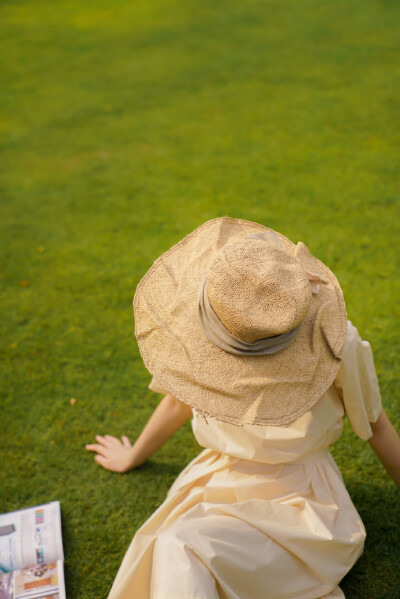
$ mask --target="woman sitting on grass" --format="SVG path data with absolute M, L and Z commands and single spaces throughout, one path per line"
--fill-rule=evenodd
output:
M 400 486 L 400 439 L 383 411 L 370 347 L 347 320 L 341 289 L 334 274 L 301 243 L 295 245 L 282 235 L 249 221 L 221 218 L 207 222 L 159 258 L 139 284 L 135 297 L 136 335 L 145 364 L 154 377 L 150 388 L 166 394 L 133 446 L 127 437 L 97 436 L 97 443 L 86 447 L 96 453 L 95 460 L 110 471 L 125 472 L 139 466 L 191 417 L 196 440 L 206 449 L 186 467 L 173 484 L 163 504 L 136 533 L 111 590 L 109 599 L 288 599 L 339 598 L 344 596 L 338 584 L 363 552 L 365 528 L 345 488 L 341 475 L 328 449 L 340 437 L 345 412 L 357 436 L 368 441 L 396 483 Z

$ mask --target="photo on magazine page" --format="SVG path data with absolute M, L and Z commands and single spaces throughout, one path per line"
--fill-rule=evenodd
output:
M 63 565 L 61 561 L 52 563 L 7 573 L 0 576 L 0 599 L 65 599 Z

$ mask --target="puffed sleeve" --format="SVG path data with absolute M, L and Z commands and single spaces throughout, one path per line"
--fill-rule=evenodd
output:
M 148 388 L 154 392 L 166 395 L 168 394 L 168 391 L 163 388 L 154 377 L 153 377 L 148 387 Z
M 343 402 L 345 410 L 353 430 L 359 437 L 365 440 L 369 439 L 372 435 L 371 423 L 376 422 L 382 410 L 382 402 L 370 344 L 366 341 L 362 340 L 356 328 L 348 320 L 348 331 L 342 354 L 341 364 L 336 378 L 334 382 L 334 386 Z

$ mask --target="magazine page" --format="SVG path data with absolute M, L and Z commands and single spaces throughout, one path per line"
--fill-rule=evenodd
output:
M 62 544 L 60 503 L 56 501 L 51 503 L 1 515 L 0 516 L 0 574 L 14 570 L 24 569 L 49 563 L 64 559 Z
M 22 570 L 17 570 L 6 574 L 0 575 L 0 599 L 66 599 L 63 566 L 63 562 L 59 559 L 58 561 Z

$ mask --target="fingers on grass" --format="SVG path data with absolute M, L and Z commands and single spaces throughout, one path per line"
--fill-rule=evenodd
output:
M 108 435 L 105 435 L 104 437 L 100 435 L 96 435 L 96 437 L 95 437 L 98 443 L 105 447 L 111 447 L 116 444 L 111 440 L 114 439 L 114 438 Z
M 89 451 L 97 451 L 97 449 L 95 449 L 99 446 L 96 444 L 87 444 L 86 446 L 85 444 L 85 448 Z
M 113 446 L 120 445 L 121 442 L 117 438 L 110 435 L 105 435 L 105 440 L 111 445 L 115 445 Z
M 87 445 L 86 448 L 87 450 L 95 452 L 101 456 L 108 457 L 108 448 L 107 448 L 102 445 L 95 444 L 91 445 Z M 96 459 L 97 455 L 95 458 Z
M 124 435 L 123 437 L 122 435 L 122 441 L 124 446 L 126 447 L 130 447 L 132 446 L 130 441 L 128 437 Z

